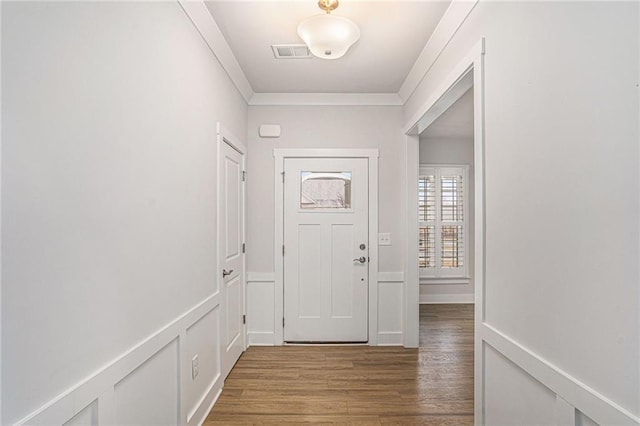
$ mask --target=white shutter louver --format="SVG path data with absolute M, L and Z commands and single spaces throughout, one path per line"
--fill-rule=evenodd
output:
M 436 268 L 436 229 L 435 225 L 436 213 L 436 178 L 435 174 L 429 174 L 424 176 L 419 176 L 418 187 L 418 215 L 420 224 L 419 233 L 419 268 Z
M 453 176 L 440 176 L 440 196 L 441 212 L 440 221 L 441 259 L 440 266 L 443 268 L 459 268 L 464 266 L 464 235 L 463 231 L 464 209 L 464 202 L 463 179 L 461 175 Z
M 467 273 L 466 262 L 466 204 L 467 166 L 421 166 L 418 184 L 419 248 L 419 264 L 421 277 L 466 277 Z

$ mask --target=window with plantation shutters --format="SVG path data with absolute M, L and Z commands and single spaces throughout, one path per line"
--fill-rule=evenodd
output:
M 418 184 L 419 248 L 419 260 L 420 276 L 428 278 L 463 277 L 467 276 L 467 185 L 468 166 L 421 166 Z

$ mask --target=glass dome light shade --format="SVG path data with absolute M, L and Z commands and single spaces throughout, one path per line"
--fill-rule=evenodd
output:
M 300 23 L 297 30 L 299 35 L 307 45 L 314 56 L 325 59 L 337 59 L 343 56 L 347 51 L 360 37 L 360 31 L 358 26 L 352 21 L 346 18 L 329 14 L 323 14 L 310 17 Z

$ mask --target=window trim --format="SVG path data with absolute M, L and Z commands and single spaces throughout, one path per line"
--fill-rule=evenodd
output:
M 470 281 L 469 270 L 469 255 L 470 251 L 469 242 L 469 203 L 470 199 L 469 184 L 469 174 L 470 168 L 469 164 L 446 164 L 420 163 L 419 168 L 418 179 L 427 175 L 426 169 L 431 169 L 435 171 L 436 180 L 436 219 L 433 223 L 436 228 L 442 222 L 438 219 L 441 213 L 441 208 L 439 196 L 441 190 L 439 177 L 440 178 L 442 170 L 451 169 L 460 169 L 463 176 L 463 218 L 462 222 L 463 230 L 463 255 L 464 260 L 463 267 L 450 269 L 440 267 L 428 268 L 418 267 L 420 283 L 445 284 L 461 284 Z M 441 263 L 440 254 L 441 239 L 439 231 L 436 235 L 435 247 L 436 245 L 436 264 Z M 418 217 L 418 235 L 420 226 L 429 222 L 422 222 Z

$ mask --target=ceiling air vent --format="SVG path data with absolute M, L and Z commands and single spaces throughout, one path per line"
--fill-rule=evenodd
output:
M 279 45 L 273 45 L 271 46 L 276 59 L 292 59 L 311 58 L 312 56 L 310 52 L 308 47 L 304 44 L 288 44 L 286 45 L 283 44 Z

